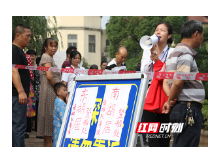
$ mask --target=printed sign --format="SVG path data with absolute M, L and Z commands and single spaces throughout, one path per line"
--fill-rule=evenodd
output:
M 131 85 L 109 85 L 111 86 L 106 86 L 105 95 L 104 93 L 104 98 L 98 122 L 96 131 L 95 136 L 96 139 L 101 139 L 118 141 L 120 140 L 126 109 L 128 101 L 129 93 L 130 93 Z
M 64 124 L 63 128 L 60 133 L 60 141 L 58 145 L 60 147 L 125 147 L 129 146 L 130 136 L 135 134 L 135 130 L 133 128 L 133 120 L 139 119 L 139 115 L 133 116 L 135 115 L 138 96 L 141 83 L 141 78 L 139 79 L 115 80 L 76 81 L 76 84 L 74 92 L 72 95 L 73 96 L 71 101 L 69 101 L 70 104 L 67 115 L 64 119 Z M 89 108 L 93 105 L 91 114 L 89 109 L 87 113 L 89 115 L 88 121 L 86 117 L 86 110 L 82 111 L 83 104 L 82 99 L 80 102 L 80 97 L 85 97 L 84 100 L 88 100 L 86 98 L 88 93 L 84 90 L 95 88 L 99 87 L 98 88 L 97 93 L 91 94 L 88 95 L 94 96 L 92 100 L 92 105 L 84 108 Z M 142 85 L 146 87 L 146 83 Z M 76 110 L 79 109 L 81 105 L 81 110 Z M 100 135 L 98 134 L 100 130 Z M 146 97 L 142 97 L 143 99 Z
M 78 88 L 76 89 L 76 93 L 72 108 L 71 107 L 70 122 L 67 129 L 67 138 L 82 138 L 87 139 L 88 137 L 88 132 L 90 128 L 90 122 L 92 118 L 92 114 L 95 103 L 98 90 L 98 87 L 93 87 L 89 88 Z

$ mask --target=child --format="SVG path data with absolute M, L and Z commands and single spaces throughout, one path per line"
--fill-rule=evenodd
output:
M 68 97 L 67 86 L 64 84 L 60 82 L 54 85 L 54 90 L 57 96 L 56 97 L 54 105 L 53 118 L 53 147 L 56 147 L 57 142 L 60 130 L 62 123 L 63 118 L 64 116 L 66 105 L 66 104 Z

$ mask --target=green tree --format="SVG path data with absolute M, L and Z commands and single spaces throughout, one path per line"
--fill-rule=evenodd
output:
M 138 57 L 129 59 L 126 60 L 126 66 L 127 70 L 131 71 L 135 71 L 136 65 L 137 67 L 138 62 L 140 62 L 142 57 L 140 54 Z
M 39 56 L 42 46 L 42 41 L 43 41 L 48 37 L 53 37 L 57 39 L 59 43 L 60 40 L 61 42 L 61 46 L 63 46 L 62 41 L 62 37 L 60 33 L 58 32 L 56 27 L 57 25 L 56 21 L 56 17 L 53 17 L 55 23 L 52 23 L 52 21 L 44 16 L 12 16 L 12 31 L 16 25 L 19 24 L 24 24 L 30 27 L 31 29 L 31 34 L 32 32 L 30 44 L 27 48 L 24 49 L 25 51 L 29 49 L 34 49 L 37 53 Z M 51 28 L 48 27 L 48 23 L 51 23 L 53 27 Z M 57 35 L 59 34 L 61 38 L 59 41 Z
M 136 16 L 111 16 L 108 24 L 106 27 L 106 34 L 110 44 L 108 48 L 109 54 L 111 58 L 115 57 L 115 54 L 118 48 L 118 47 L 123 46 L 127 49 L 128 53 L 128 56 L 126 61 L 127 69 L 130 70 L 134 70 L 138 62 L 140 62 L 142 54 L 143 54 L 143 49 L 140 47 L 139 42 L 142 36 L 147 35 L 151 36 L 154 33 L 155 27 L 158 22 L 165 21 L 169 23 L 173 26 L 174 30 L 174 35 L 173 33 L 172 37 L 175 42 L 176 43 L 180 42 L 180 36 L 181 28 L 183 23 L 188 20 L 188 17 L 184 16 L 142 16 L 144 17 Z
M 82 60 L 83 64 L 82 67 L 86 68 L 84 69 L 89 69 L 90 67 L 90 66 L 85 58 L 83 56 Z
M 204 28 L 204 38 L 203 43 L 202 43 L 200 48 L 196 48 L 195 50 L 197 53 L 197 55 L 195 59 L 198 67 L 199 72 L 202 73 L 208 73 L 208 28 Z M 204 98 L 208 99 L 208 81 L 202 81 L 204 86 L 205 90 L 206 97 Z

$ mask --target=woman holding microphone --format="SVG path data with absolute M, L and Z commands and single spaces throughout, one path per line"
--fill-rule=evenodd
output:
M 164 66 L 166 61 L 171 53 L 174 49 L 175 48 L 171 48 L 167 45 L 172 43 L 172 38 L 171 38 L 173 31 L 172 26 L 165 22 L 161 22 L 156 25 L 154 34 L 158 36 L 160 38 L 158 43 L 149 50 L 144 50 L 141 62 L 141 71 L 146 72 L 155 72 L 165 70 Z M 167 100 L 168 96 L 163 90 L 163 79 L 156 79 L 154 78 L 153 80 L 149 80 L 148 91 L 146 96 L 144 108 L 143 113 L 143 117 L 145 122 L 154 122 L 169 123 L 169 114 L 162 114 L 162 109 L 163 105 Z M 149 147 L 169 147 L 170 138 L 148 138 L 148 141 Z

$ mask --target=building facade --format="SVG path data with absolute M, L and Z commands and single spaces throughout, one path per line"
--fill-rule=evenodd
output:
M 109 44 L 109 41 L 106 34 L 106 30 L 102 30 L 101 43 L 101 53 L 102 51 L 101 56 L 101 60 L 103 61 L 107 61 L 108 63 L 111 59 L 109 56 L 108 48 Z
M 102 30 L 101 25 L 101 20 L 102 16 L 56 16 L 57 24 L 57 29 L 60 34 L 58 37 L 59 40 L 62 40 L 63 44 L 63 48 L 60 43 L 57 51 L 66 51 L 66 49 L 70 46 L 75 46 L 77 49 L 90 65 L 95 64 L 100 68 L 101 59 L 103 58 L 106 60 L 107 53 L 104 53 L 106 48 L 106 41 L 107 39 L 105 34 L 105 30 Z M 52 23 L 48 24 L 50 28 L 51 26 L 52 28 L 53 19 L 48 16 L 49 17 Z M 61 39 L 60 35 L 61 35 L 63 39 Z

